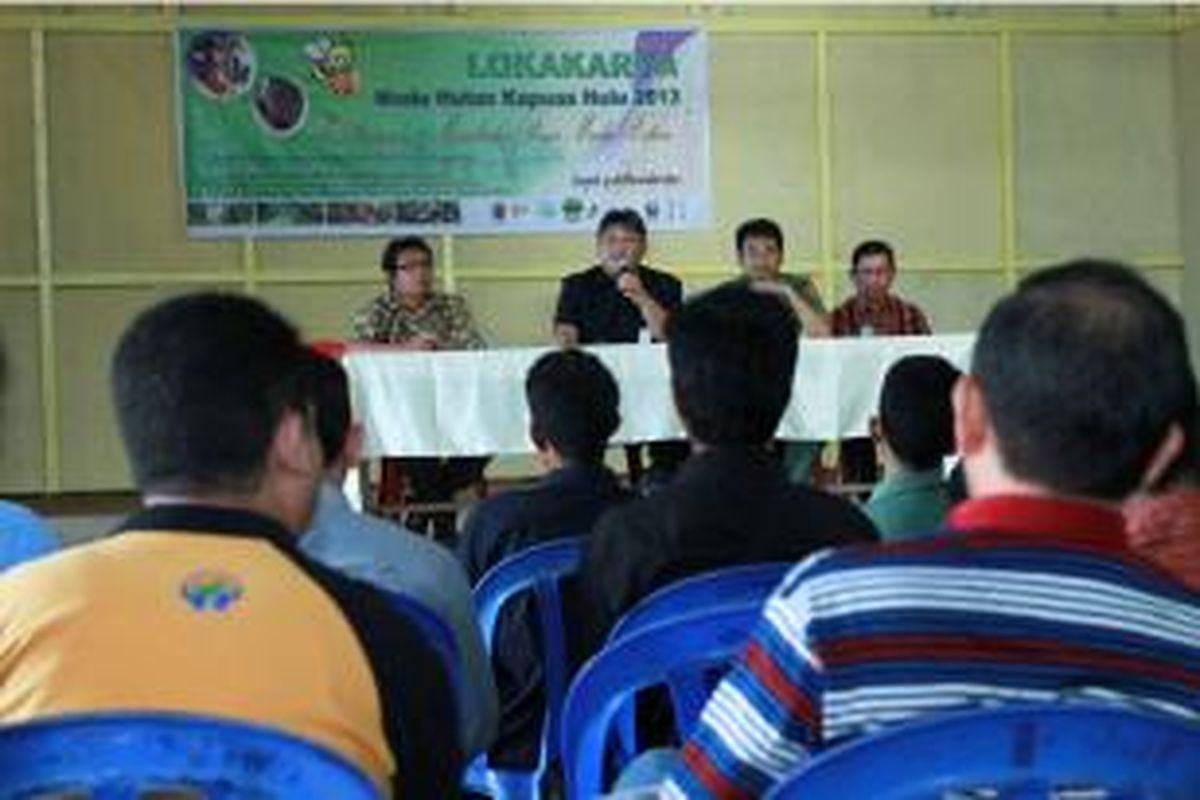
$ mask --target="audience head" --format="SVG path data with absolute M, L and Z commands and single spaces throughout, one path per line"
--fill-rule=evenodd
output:
M 312 429 L 310 356 L 291 324 L 257 300 L 232 294 L 197 293 L 166 300 L 141 313 L 120 338 L 112 363 L 112 387 L 119 425 L 137 485 L 146 496 L 186 497 L 200 502 L 207 497 L 236 498 L 267 512 L 296 531 L 306 527 L 320 471 L 319 447 Z
M 1109 261 L 1079 260 L 1035 273 L 991 310 L 975 344 L 971 375 L 960 381 L 955 393 L 956 434 L 972 495 L 1030 487 L 1037 491 L 1111 501 L 1121 500 L 1133 491 L 1155 485 L 1181 455 L 1188 425 L 1194 425 L 1197 395 L 1181 317 L 1163 297 L 1127 267 Z
M 773 279 L 778 277 L 784 257 L 784 239 L 782 230 L 775 221 L 765 218 L 755 218 L 741 224 L 735 234 L 735 240 L 739 262 L 749 277 L 753 279 Z
M 434 258 L 433 251 L 423 238 L 413 236 L 390 240 L 382 252 L 381 261 L 381 269 L 386 273 L 390 292 L 395 299 L 421 302 L 433 292 L 434 284 Z
M 647 245 L 647 229 L 642 217 L 634 210 L 630 208 L 608 210 L 603 216 L 598 226 L 596 236 L 597 257 L 600 264 L 611 274 L 615 274 L 623 270 L 635 268 L 640 264 L 645 254 Z
M 858 296 L 868 300 L 877 300 L 887 296 L 895 277 L 896 267 L 894 251 L 890 245 L 880 240 L 869 240 L 859 244 L 852 253 L 850 273 Z
M 928 354 L 903 357 L 888 369 L 882 388 L 878 421 L 879 433 L 884 445 L 901 465 L 912 471 L 925 471 L 939 468 L 945 456 L 954 453 L 954 424 L 951 397 L 960 372 L 946 359 Z
M 668 322 L 668 352 L 674 397 L 679 413 L 693 440 L 704 445 L 764 445 L 771 440 L 790 399 L 798 347 L 799 326 L 794 313 L 776 298 L 744 286 L 732 284 L 715 288 L 687 302 Z
M 325 469 L 335 482 L 340 482 L 350 466 L 358 462 L 361 451 L 361 428 L 352 421 L 348 376 L 339 362 L 325 355 L 314 353 L 310 365 L 316 417 L 316 432 L 321 448 Z
M 565 463 L 596 464 L 602 462 L 608 441 L 619 425 L 619 389 L 611 373 L 597 357 L 581 350 L 568 349 L 546 353 L 534 363 L 527 374 L 525 389 L 531 417 L 531 437 L 540 452 L 552 451 Z

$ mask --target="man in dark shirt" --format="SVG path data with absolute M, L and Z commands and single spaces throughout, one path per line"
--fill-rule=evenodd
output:
M 823 547 L 874 540 L 877 534 L 869 520 L 848 502 L 805 486 L 790 484 L 779 461 L 767 448 L 790 399 L 798 348 L 796 316 L 775 297 L 731 284 L 701 295 L 672 316 L 667 333 L 672 385 L 677 407 L 695 450 L 669 485 L 656 494 L 610 510 L 600 519 L 586 545 L 581 584 L 587 613 L 587 650 L 599 648 L 614 622 L 640 599 L 666 583 L 697 573 L 737 564 L 779 560 L 795 561 Z
M 600 221 L 596 236 L 597 266 L 566 276 L 562 281 L 554 322 L 554 336 L 564 346 L 599 343 L 633 343 L 642 340 L 663 340 L 666 318 L 682 304 L 682 284 L 676 277 L 642 264 L 647 249 L 647 233 L 644 221 L 633 209 L 618 209 L 607 212 Z
M 597 265 L 565 277 L 562 282 L 553 324 L 555 338 L 563 346 L 609 343 L 664 341 L 666 321 L 682 304 L 682 283 L 673 276 L 642 264 L 647 246 L 647 229 L 641 217 L 634 209 L 613 209 L 603 216 L 597 229 L 596 240 Z M 669 475 L 687 455 L 686 446 L 674 441 L 650 444 L 649 451 L 653 472 L 663 476 Z M 642 477 L 641 448 L 635 445 L 626 448 L 631 483 L 636 485 Z
M 525 384 L 531 419 L 531 437 L 537 449 L 537 458 L 549 472 L 535 487 L 500 494 L 481 503 L 467 521 L 462 535 L 460 555 L 473 584 L 491 567 L 520 550 L 562 537 L 587 535 L 596 520 L 607 508 L 629 497 L 603 462 L 605 446 L 619 423 L 619 390 L 613 377 L 598 358 L 579 349 L 546 353 L 531 367 Z M 536 611 L 527 598 L 518 598 L 502 613 L 493 649 L 493 662 L 501 704 L 500 733 L 489 755 L 492 765 L 530 766 L 536 762 L 545 707 Z M 563 587 L 569 626 L 572 613 L 569 587 Z

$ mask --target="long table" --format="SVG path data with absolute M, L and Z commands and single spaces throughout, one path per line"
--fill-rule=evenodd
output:
M 412 352 L 384 346 L 351 346 L 341 357 L 349 374 L 354 407 L 365 428 L 365 457 L 393 456 L 510 454 L 532 452 L 523 384 L 527 369 L 548 348 L 520 348 L 458 352 Z M 938 354 L 963 367 L 968 361 L 975 334 L 802 340 L 792 399 L 778 430 L 780 438 L 824 441 L 865 434 L 877 404 L 879 388 L 889 364 L 908 354 Z M 682 438 L 683 430 L 672 404 L 665 346 L 652 344 L 588 346 L 613 372 L 621 391 L 621 424 L 613 443 Z

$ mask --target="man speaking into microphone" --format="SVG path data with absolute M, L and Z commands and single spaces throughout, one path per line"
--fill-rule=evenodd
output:
M 603 215 L 596 231 L 596 266 L 568 275 L 562 281 L 553 323 L 555 339 L 565 347 L 603 343 L 634 343 L 640 341 L 663 341 L 667 317 L 682 305 L 683 291 L 679 278 L 641 263 L 647 249 L 647 232 L 645 223 L 637 211 L 628 208 L 610 210 Z M 686 444 L 666 442 L 650 445 L 651 471 L 664 478 L 687 454 Z M 639 447 L 628 447 L 630 482 L 636 486 L 643 478 Z

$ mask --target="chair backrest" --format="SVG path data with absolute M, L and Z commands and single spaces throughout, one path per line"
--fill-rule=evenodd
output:
M 867 796 L 875 800 L 913 800 L 931 798 L 985 797 L 997 800 L 1027 800 L 1055 798 L 1184 800 L 1200 795 L 1200 724 L 1156 713 L 1114 707 L 1064 704 L 1013 705 L 1000 709 L 946 714 L 907 723 L 822 754 L 767 795 L 775 800 L 840 800 Z
M 423 603 L 407 595 L 391 591 L 388 596 L 395 608 L 413 622 L 422 632 L 438 653 L 446 667 L 454 686 L 458 688 L 461 677 L 460 654 L 453 630 L 445 620 Z
M 375 800 L 382 795 L 364 775 L 340 756 L 299 738 L 264 727 L 229 720 L 169 713 L 121 713 L 72 714 L 0 727 L 0 797 L 66 796 L 102 800 L 133 800 L 149 793 L 173 793 L 186 797 L 324 797 L 342 800 Z
M 640 601 L 618 621 L 609 637 L 609 642 L 614 642 L 631 632 L 675 616 L 724 605 L 763 604 L 769 595 L 782 581 L 795 562 L 788 561 L 747 564 L 719 569 L 680 579 L 660 588 Z
M 675 617 L 707 612 L 722 606 L 750 606 L 761 609 L 769 595 L 782 581 L 795 562 L 765 562 L 724 568 L 684 578 L 662 587 L 637 603 L 614 627 L 608 641 L 614 642 L 630 633 Z M 667 676 L 666 685 L 678 729 L 690 730 L 694 725 L 720 673 L 714 675 L 692 670 L 681 670 Z M 620 750 L 623 755 L 632 755 L 635 751 L 635 713 L 633 704 L 629 703 L 620 713 L 617 722 Z
M 569 797 L 593 797 L 603 793 L 603 764 L 605 749 L 617 713 L 636 691 L 666 682 L 671 674 L 686 670 L 698 673 L 727 663 L 742 649 L 761 610 L 756 605 L 722 606 L 685 617 L 676 617 L 638 630 L 610 643 L 587 663 L 577 676 L 568 694 L 562 717 L 562 753 Z
M 534 546 L 508 557 L 487 571 L 473 590 L 476 617 L 489 653 L 493 650 L 496 627 L 505 603 L 522 592 L 533 591 L 541 633 L 547 716 L 543 740 L 550 752 L 545 754 L 548 759 L 556 755 L 560 714 L 567 688 L 568 665 L 560 588 L 560 579 L 578 570 L 582 552 L 583 537 L 565 537 L 550 542 Z

